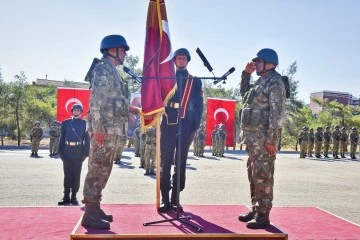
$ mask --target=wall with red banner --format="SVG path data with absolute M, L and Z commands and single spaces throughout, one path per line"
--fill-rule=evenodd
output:
M 234 100 L 215 98 L 208 98 L 207 103 L 206 126 L 206 145 L 208 146 L 212 145 L 212 141 L 211 134 L 216 124 L 224 124 L 226 128 L 227 132 L 226 146 L 234 146 L 235 119 L 235 115 L 236 101 Z
M 83 107 L 83 111 L 82 118 L 86 117 L 89 109 L 89 101 L 91 92 L 89 89 L 69 88 L 63 88 L 59 87 L 57 90 L 57 120 L 61 122 L 71 117 L 72 115 L 71 109 L 74 104 L 79 104 Z

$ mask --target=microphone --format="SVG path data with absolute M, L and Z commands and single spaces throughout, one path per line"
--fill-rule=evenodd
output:
M 136 80 L 140 83 L 142 82 L 142 81 L 141 77 L 140 77 L 133 72 L 127 67 L 124 66 L 123 69 L 126 73 L 130 75 L 132 78 Z
M 197 48 L 196 51 L 199 56 L 203 62 L 205 67 L 207 67 L 207 68 L 209 71 L 210 72 L 214 71 L 213 70 L 213 69 L 208 61 L 199 48 Z
M 227 79 L 227 75 L 228 76 L 234 72 L 235 70 L 235 68 L 233 67 L 229 69 L 223 76 L 219 78 L 219 80 L 214 81 L 214 84 L 216 84 L 220 82 L 221 80 L 225 80 Z

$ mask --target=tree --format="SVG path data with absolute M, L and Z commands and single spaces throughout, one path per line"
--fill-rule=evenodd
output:
M 127 67 L 133 72 L 137 75 L 140 76 L 142 72 L 142 69 L 138 67 L 137 66 L 139 62 L 139 57 L 137 56 L 130 55 L 125 57 L 124 64 Z M 119 71 L 122 78 L 127 82 L 130 93 L 138 93 L 140 89 L 141 85 L 141 84 L 135 81 L 131 76 L 124 72 L 122 68 L 119 68 Z
M 20 123 L 21 119 L 24 114 L 24 107 L 26 100 L 26 94 L 25 94 L 28 84 L 26 81 L 26 77 L 23 71 L 21 71 L 19 75 L 15 75 L 15 81 L 11 82 L 10 85 L 10 89 L 9 91 L 10 93 L 8 97 L 10 103 L 10 107 L 14 116 L 16 121 L 17 137 L 18 146 L 20 146 L 21 138 L 21 128 Z

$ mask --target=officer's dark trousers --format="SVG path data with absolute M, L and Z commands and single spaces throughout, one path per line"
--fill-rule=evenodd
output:
M 82 165 L 82 157 L 74 158 L 73 158 L 67 157 L 69 158 L 64 158 L 62 159 L 63 163 L 64 177 L 64 191 L 66 192 L 70 192 L 70 188 L 72 193 L 77 193 L 79 189 L 80 185 L 80 180 Z
M 167 121 L 165 116 L 163 116 L 161 127 L 161 143 L 160 147 L 161 151 L 161 164 L 160 183 L 160 187 L 161 191 L 169 191 L 171 188 L 171 166 L 175 158 L 175 164 L 174 173 L 172 177 L 173 185 L 175 190 L 177 186 L 177 159 L 179 147 L 178 136 L 178 129 L 179 125 L 168 125 Z M 181 134 L 180 138 L 181 140 L 181 147 L 180 170 L 180 192 L 185 188 L 185 176 L 186 164 L 190 142 L 191 141 L 190 136 L 192 132 L 193 126 L 193 116 L 192 112 L 186 112 L 186 118 L 182 119 Z

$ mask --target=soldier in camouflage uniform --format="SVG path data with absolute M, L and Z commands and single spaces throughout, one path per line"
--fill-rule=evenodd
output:
M 224 151 L 226 143 L 227 134 L 226 129 L 224 124 L 221 124 L 217 133 L 217 146 L 216 156 L 220 157 L 224 157 Z
M 198 138 L 197 142 L 198 154 L 197 156 L 204 157 L 205 140 L 206 135 L 205 134 L 204 125 L 201 124 L 199 130 L 197 132 L 197 138 Z
M 328 126 L 325 127 L 324 138 L 324 153 L 323 151 L 324 157 L 328 158 L 329 156 L 328 157 L 328 153 L 330 146 L 331 140 L 331 136 L 330 127 Z
M 32 152 L 30 156 L 33 157 L 38 157 L 38 151 L 40 142 L 43 136 L 43 129 L 39 126 L 41 125 L 39 121 L 36 121 L 34 124 L 34 126 L 31 131 L 30 134 L 30 136 L 32 140 Z
M 136 113 L 136 108 L 129 106 L 127 85 L 120 76 L 116 67 L 123 64 L 124 59 L 129 48 L 124 37 L 120 35 L 109 35 L 104 38 L 100 45 L 100 50 L 103 55 L 102 59 L 95 59 L 85 79 L 91 83 L 92 93 L 90 99 L 90 112 L 88 115 L 88 131 L 91 137 L 88 167 L 88 172 L 85 179 L 84 190 L 84 194 L 85 212 L 82 219 L 81 226 L 102 229 L 110 229 L 109 222 L 113 221 L 112 215 L 106 215 L 100 207 L 102 195 L 102 191 L 105 187 L 110 175 L 116 153 L 120 147 L 119 142 L 122 136 L 126 135 L 126 127 L 128 122 L 129 110 Z
M 146 142 L 146 133 L 141 133 L 140 138 L 140 164 L 139 168 L 145 168 L 145 158 Z
M 305 158 L 306 156 L 306 152 L 308 140 L 308 128 L 305 126 L 304 126 L 298 136 L 298 140 L 300 145 L 300 158 Z
M 140 157 L 140 141 L 141 127 L 139 126 L 136 128 L 135 129 L 133 135 L 134 149 L 135 157 Z
M 125 132 L 122 134 L 121 135 L 118 144 L 120 145 L 116 148 L 118 149 L 116 153 L 115 159 L 114 160 L 114 164 L 120 164 L 121 162 L 121 161 L 123 150 L 126 144 L 127 140 L 127 133 L 128 123 L 125 123 L 123 127 L 124 130 L 125 128 Z
M 60 125 L 58 121 L 54 120 L 51 127 L 49 132 L 50 138 L 50 157 L 55 156 L 58 154 L 59 141 L 60 135 Z
M 332 134 L 333 142 L 333 156 L 335 159 L 339 159 L 339 155 L 338 157 L 339 151 L 339 146 L 341 138 L 340 137 L 341 134 L 339 130 L 339 126 L 335 126 L 335 129 Z
M 348 139 L 348 135 L 346 131 L 346 128 L 344 127 L 342 127 L 340 135 L 340 155 L 342 158 L 346 158 L 345 153 L 347 151 Z
M 282 77 L 275 69 L 278 64 L 278 58 L 277 54 L 274 50 L 265 48 L 259 51 L 254 59 L 248 63 L 245 69 L 242 73 L 240 92 L 243 99 L 243 107 L 241 115 L 241 129 L 240 138 L 242 144 L 246 144 L 246 148 L 249 156 L 247 164 L 248 170 L 248 177 L 250 184 L 250 191 L 252 207 L 251 211 L 245 214 L 239 215 L 239 220 L 247 223 L 246 227 L 254 229 L 267 227 L 270 223 L 269 215 L 272 207 L 274 175 L 274 166 L 279 139 L 284 120 L 285 100 L 289 93 Z M 250 83 L 250 75 L 256 70 L 257 75 L 261 77 L 253 83 Z
M 198 156 L 199 155 L 198 151 L 199 153 L 198 146 L 198 133 L 199 129 L 194 135 L 193 142 L 193 147 L 194 149 L 193 154 L 194 156 Z
M 351 159 L 356 159 L 356 155 L 355 157 L 358 142 L 359 138 L 359 136 L 357 132 L 357 130 L 354 126 L 352 129 L 352 131 L 350 135 L 350 155 Z
M 212 156 L 215 156 L 217 151 L 216 147 L 217 145 L 217 133 L 219 125 L 217 123 L 216 125 L 215 123 L 214 128 L 211 134 L 212 140 Z
M 322 157 L 321 155 L 321 151 L 323 139 L 323 136 L 322 127 L 317 127 L 317 130 L 315 134 L 315 156 L 316 158 L 320 158 Z
M 311 128 L 309 129 L 308 138 L 308 146 L 306 147 L 308 147 L 307 151 L 308 149 L 308 155 L 309 157 L 313 157 L 312 153 L 314 148 L 315 137 L 314 130 L 315 129 Z
M 151 127 L 146 133 L 146 138 L 145 143 L 146 141 L 145 152 L 145 169 L 146 171 L 144 175 L 155 175 L 155 171 L 154 170 L 156 166 L 156 129 L 155 127 Z

